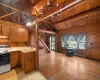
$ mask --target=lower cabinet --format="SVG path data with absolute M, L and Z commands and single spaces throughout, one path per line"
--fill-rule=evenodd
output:
M 21 52 L 17 51 L 15 52 L 11 52 L 10 57 L 11 68 L 17 67 L 19 64 L 19 53 Z
M 21 60 L 20 58 L 21 62 L 20 62 L 22 67 L 25 72 L 29 72 L 33 70 L 36 70 L 36 52 L 23 53 L 21 52 L 20 56 Z

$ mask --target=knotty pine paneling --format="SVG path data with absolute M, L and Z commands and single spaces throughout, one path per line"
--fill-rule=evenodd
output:
M 85 23 L 84 25 L 84 23 L 86 19 L 84 19 L 88 17 L 85 17 L 82 21 L 78 22 L 83 24 L 81 25 L 75 25 L 67 28 L 63 30 L 64 29 L 57 31 L 57 51 L 61 52 L 65 52 L 66 50 L 66 49 L 61 47 L 61 36 L 69 34 L 76 34 L 85 33 L 87 35 L 86 40 L 86 50 L 76 50 L 74 51 L 78 54 L 84 55 L 88 58 L 93 59 L 100 60 L 100 22 L 98 21 L 99 16 L 100 18 L 99 13 L 97 16 L 94 12 L 94 14 L 97 18 L 98 16 L 97 20 L 95 17 L 91 16 L 92 18 L 91 19 L 92 23 Z M 76 20 L 85 16 L 79 16 L 78 18 L 74 18 L 74 22 L 76 22 L 78 21 Z M 88 45 L 91 41 L 92 45 L 91 47 Z M 89 11 L 88 15 L 92 14 L 90 12 Z M 97 14 L 99 11 L 96 11 Z M 68 24 L 68 21 L 67 22 Z
M 60 22 L 55 24 L 54 27 L 56 30 L 62 30 L 70 27 L 74 27 L 78 25 L 83 25 L 92 23 L 96 22 L 95 23 L 100 21 L 100 8 L 98 8 L 89 12 L 87 12 L 85 13 L 70 19 Z
M 95 8 L 100 7 L 100 0 L 82 0 L 81 2 L 69 8 L 62 12 L 61 16 L 57 17 L 55 17 L 51 20 L 55 23 L 56 23 L 62 20 L 67 19 L 74 16 L 87 11 Z

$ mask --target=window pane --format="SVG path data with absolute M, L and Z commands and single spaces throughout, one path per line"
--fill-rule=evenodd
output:
M 79 43 L 79 49 L 85 49 L 85 43 Z
M 52 45 L 55 45 L 55 42 L 52 42 Z
M 55 37 L 52 37 L 52 41 L 55 41 Z
M 67 47 L 73 48 L 77 48 L 77 42 L 75 41 L 67 41 Z
M 73 48 L 77 48 L 77 42 L 74 38 L 73 36 L 70 36 L 67 41 L 67 47 Z
M 52 50 L 55 50 L 55 48 L 56 47 L 52 46 Z
M 85 49 L 86 43 L 86 35 L 84 34 L 75 34 L 73 35 L 65 35 L 61 38 L 62 46 L 63 47 L 68 48 L 66 47 L 70 47 L 75 49 L 79 48 L 77 49 Z

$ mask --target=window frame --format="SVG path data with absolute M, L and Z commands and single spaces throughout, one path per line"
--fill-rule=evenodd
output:
M 66 48 L 62 46 L 62 37 L 69 35 L 69 36 L 73 35 L 71 36 L 76 35 L 84 34 L 86 36 L 85 39 L 85 49 L 79 49 L 79 45 L 77 46 L 78 47 L 73 49 L 78 50 L 87 50 L 87 44 L 86 46 L 87 40 L 87 34 L 85 33 L 81 33 L 77 34 L 65 34 L 62 36 L 61 37 L 61 47 L 64 48 Z M 81 43 L 77 41 L 78 44 Z M 83 41 L 82 43 L 84 43 Z M 64 41 L 63 40 L 63 42 L 64 42 Z M 67 41 L 66 40 L 66 42 L 67 42 Z M 65 42 L 65 44 L 66 44 L 66 43 Z

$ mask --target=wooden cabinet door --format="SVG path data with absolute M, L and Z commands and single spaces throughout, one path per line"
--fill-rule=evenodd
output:
M 6 25 L 3 25 L 2 28 L 2 35 L 6 36 L 10 36 L 10 27 Z
M 14 42 L 28 42 L 28 31 L 26 29 L 22 28 L 12 28 L 11 31 L 11 41 Z
M 20 52 L 20 63 L 23 70 L 25 69 L 24 66 L 25 68 L 24 63 L 25 63 L 24 60 L 24 53 Z
M 23 34 L 21 38 L 23 39 L 21 39 L 23 43 L 24 42 L 28 42 L 28 37 L 29 33 L 28 35 L 28 30 L 23 28 L 21 32 L 21 34 Z
M 33 70 L 33 53 L 31 52 L 26 54 L 25 55 L 25 72 L 29 72 L 29 71 Z
M 0 36 L 2 32 L 2 30 L 1 32 L 2 26 L 0 24 Z
M 17 51 L 15 52 L 11 52 L 10 56 L 11 68 L 13 68 L 19 65 L 19 52 Z
M 11 28 L 11 41 L 14 42 L 21 42 L 20 35 L 23 35 L 19 33 L 19 29 L 21 28 L 12 27 L 14 28 Z
M 36 52 L 30 52 L 28 53 L 21 53 L 21 65 L 23 69 L 25 72 L 29 72 L 33 70 L 36 70 Z

